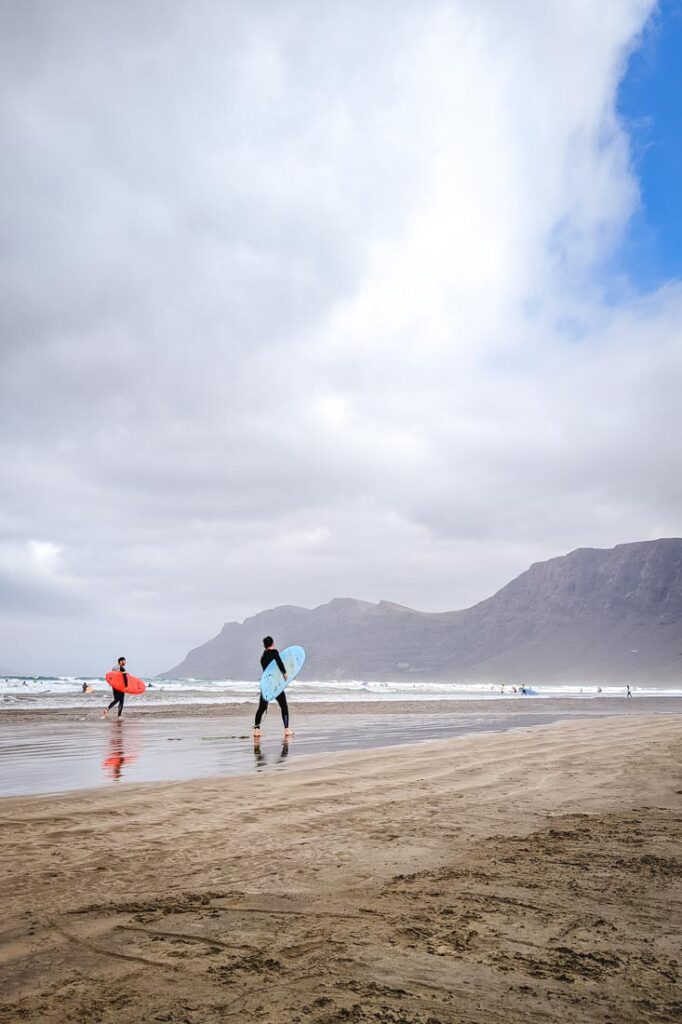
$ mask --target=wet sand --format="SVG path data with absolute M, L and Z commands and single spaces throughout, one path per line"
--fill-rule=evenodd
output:
M 412 714 L 485 714 L 494 713 L 508 715 L 546 714 L 605 715 L 665 713 L 682 711 L 682 698 L 678 696 L 638 696 L 633 698 L 589 696 L 575 698 L 495 697 L 477 700 L 361 700 L 329 702 L 299 701 L 292 694 L 289 703 L 294 723 L 301 717 L 325 715 Z M 147 692 L 142 700 L 129 697 L 124 708 L 126 717 L 156 716 L 164 718 L 242 718 L 251 726 L 257 703 L 257 697 L 252 701 L 240 703 L 225 701 L 205 704 L 184 700 L 176 705 L 165 704 L 163 695 Z M 13 723 L 46 720 L 88 720 L 99 715 L 111 696 L 109 691 L 90 695 L 84 707 L 81 694 L 72 695 L 73 707 L 37 708 L 33 706 L 33 698 L 27 698 L 23 706 L 0 707 L 0 727 Z M 273 702 L 269 722 L 279 713 Z
M 1 1022 L 124 1024 L 152 1021 L 204 1024 L 226 1021 L 410 1024 L 515 1024 L 521 1021 L 629 1024 L 680 1020 L 682 777 L 682 716 L 630 715 L 400 746 L 302 757 L 282 770 L 183 783 L 113 787 L 52 797 L 6 798 L 0 802 L 2 836 Z
M 0 714 L 0 796 L 36 794 L 129 783 L 183 780 L 287 768 L 305 755 L 377 747 L 541 725 L 573 719 L 586 721 L 606 715 L 634 714 L 633 701 L 575 701 L 500 701 L 454 702 L 401 702 L 397 709 L 393 703 L 294 705 L 291 717 L 298 726 L 293 740 L 284 744 L 279 710 L 275 704 L 264 720 L 263 737 L 255 749 L 251 735 L 253 707 L 242 705 L 224 705 L 219 715 L 214 707 L 197 707 L 194 714 L 175 708 L 139 709 L 130 701 L 122 719 L 101 720 L 101 709 Z M 650 710 L 682 710 L 682 698 L 652 699 L 645 703 Z

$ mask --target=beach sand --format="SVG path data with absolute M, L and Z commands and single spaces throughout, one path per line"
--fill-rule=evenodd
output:
M 628 715 L 448 740 L 303 758 L 279 772 L 180 783 L 117 787 L 45 797 L 0 800 L 2 834 L 0 1022 L 110 1024 L 164 1021 L 203 1024 L 226 1021 L 410 1024 L 513 1024 L 517 1022 L 667 1022 L 682 1019 L 681 967 L 682 716 Z

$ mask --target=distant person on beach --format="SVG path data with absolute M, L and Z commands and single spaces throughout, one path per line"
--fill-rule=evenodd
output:
M 631 689 L 630 684 L 626 684 L 626 698 L 632 698 L 632 693 Z
M 84 681 L 81 689 L 82 693 L 87 694 L 91 693 L 93 689 L 92 686 L 88 685 L 88 683 Z
M 286 681 L 287 673 L 278 651 L 274 646 L 274 639 L 267 635 L 263 640 L 264 651 L 260 660 L 261 667 L 263 671 L 274 661 L 282 673 Z M 292 731 L 289 727 L 289 714 L 286 696 L 283 691 L 276 698 L 281 710 L 283 724 L 286 736 L 292 735 Z M 261 693 L 258 708 L 256 713 L 253 736 L 257 740 L 261 734 L 260 726 L 263 714 L 267 713 L 268 702 Z
M 109 705 L 103 710 L 103 718 L 109 718 L 109 712 L 114 706 L 118 704 L 118 710 L 117 717 L 120 718 L 122 713 L 125 695 L 125 691 L 116 690 L 112 688 L 113 698 Z M 119 657 L 117 665 L 111 670 L 117 672 L 121 672 L 123 676 L 124 685 L 127 689 L 128 683 L 128 678 L 126 670 L 126 661 L 125 657 Z

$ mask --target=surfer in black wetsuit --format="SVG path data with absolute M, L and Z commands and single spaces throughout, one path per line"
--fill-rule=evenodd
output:
M 109 714 L 109 710 L 118 704 L 118 712 L 117 717 L 121 718 L 125 695 L 125 691 L 116 690 L 112 688 L 113 698 L 111 702 L 103 712 L 103 717 L 108 718 Z M 121 672 L 123 676 L 124 685 L 127 689 L 128 683 L 128 678 L 126 670 L 126 661 L 125 657 L 119 657 L 117 665 L 111 671 Z
M 273 637 L 268 636 L 263 639 L 264 651 L 260 661 L 263 672 L 273 660 L 277 665 L 286 680 L 287 676 L 286 669 L 278 651 L 274 646 Z M 257 740 L 261 734 L 260 725 L 263 714 L 267 712 L 268 702 L 261 693 L 258 708 L 256 713 L 253 737 Z M 289 727 L 289 716 L 286 696 L 283 691 L 276 698 L 281 710 L 283 724 L 286 736 L 293 734 Z

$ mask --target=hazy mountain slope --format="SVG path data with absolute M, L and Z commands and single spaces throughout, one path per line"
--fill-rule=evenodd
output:
M 628 680 L 682 681 L 682 538 L 620 545 L 612 549 L 579 549 L 565 556 L 534 564 L 492 597 L 466 610 L 436 614 L 424 613 L 385 602 L 376 604 L 339 598 L 311 610 L 286 605 L 260 613 L 240 623 L 227 623 L 218 636 L 189 653 L 183 662 L 163 675 L 202 678 L 256 678 L 262 637 L 269 632 L 281 646 L 301 642 L 308 652 L 307 678 L 544 680 L 603 681 Z

